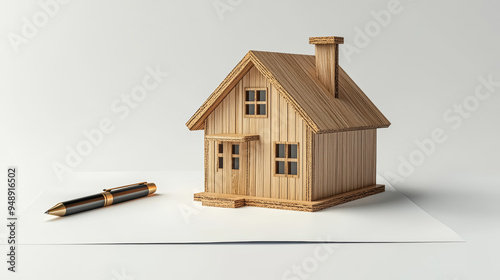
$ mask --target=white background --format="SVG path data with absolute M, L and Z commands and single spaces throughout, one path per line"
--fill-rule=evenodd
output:
M 379 130 L 378 169 L 381 175 L 395 174 L 401 178 L 389 179 L 396 188 L 433 216 L 460 234 L 467 242 L 458 244 L 344 244 L 308 276 L 314 279 L 337 276 L 344 279 L 383 278 L 398 279 L 483 279 L 499 278 L 498 258 L 500 226 L 498 157 L 500 86 L 458 123 L 445 121 L 443 114 L 472 97 L 481 77 L 500 81 L 498 2 L 492 1 L 400 1 L 399 12 L 377 30 L 373 31 L 366 44 L 358 44 L 359 32 L 375 22 L 372 12 L 387 10 L 389 1 L 75 1 L 60 6 L 56 13 L 16 50 L 9 40 L 13 33 L 21 36 L 25 18 L 32 22 L 34 16 L 44 11 L 37 1 L 4 0 L 0 4 L 0 124 L 0 158 L 3 171 L 9 165 L 20 166 L 20 211 L 29 207 L 45 191 L 71 188 L 77 184 L 66 174 L 60 182 L 53 169 L 54 161 L 64 165 L 68 147 L 74 148 L 85 139 L 84 132 L 95 129 L 103 118 L 110 118 L 116 126 L 73 171 L 202 171 L 202 132 L 188 132 L 184 124 L 249 49 L 312 54 L 315 48 L 308 44 L 308 36 L 342 35 L 347 43 L 341 47 L 340 64 L 393 124 L 390 128 Z M 105 248 L 69 247 L 26 247 L 20 252 L 25 256 L 23 269 L 31 271 L 32 275 L 61 276 L 45 260 L 65 254 L 87 256 L 87 262 L 76 261 L 66 267 L 77 269 L 77 263 L 98 268 L 84 275 L 100 279 L 113 279 L 112 270 L 126 267 L 138 279 L 150 279 L 152 275 L 146 273 L 148 265 L 164 268 L 163 260 L 174 264 L 181 253 L 181 260 L 193 262 L 188 265 L 172 265 L 161 271 L 167 276 L 179 276 L 183 268 L 189 272 L 184 276 L 201 276 L 203 271 L 192 269 L 200 266 L 222 278 L 231 277 L 280 279 L 292 265 L 302 263 L 318 245 L 243 244 L 214 247 L 220 258 L 214 259 L 208 247 L 138 247 L 134 249 L 117 247 L 112 250 L 125 250 L 116 261 L 107 262 Z M 109 108 L 113 102 L 142 83 L 149 67 L 157 67 L 170 74 L 123 120 Z M 419 149 L 415 142 L 429 138 L 436 127 L 442 129 L 447 137 L 407 175 L 398 171 L 403 159 L 407 159 Z M 230 9 L 221 14 L 213 5 L 229 4 Z M 347 45 L 357 47 L 359 51 L 345 57 Z M 0 201 L 6 201 L 4 192 L 0 192 Z

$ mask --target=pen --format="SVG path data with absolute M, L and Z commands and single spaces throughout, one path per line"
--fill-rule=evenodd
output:
M 57 216 L 65 216 L 85 211 L 103 207 L 123 202 L 130 200 L 147 196 L 156 192 L 157 186 L 153 183 L 142 182 L 108 189 L 104 189 L 101 193 L 67 201 L 58 203 L 44 213 Z

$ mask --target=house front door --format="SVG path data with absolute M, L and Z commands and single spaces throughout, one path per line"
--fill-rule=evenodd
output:
M 223 151 L 223 187 L 224 193 L 234 194 L 241 195 L 246 195 L 246 189 L 247 161 L 247 142 L 224 142 L 218 145 L 222 145 Z

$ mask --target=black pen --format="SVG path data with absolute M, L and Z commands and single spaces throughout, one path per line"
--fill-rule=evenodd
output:
M 80 198 L 58 203 L 54 206 L 45 212 L 45 214 L 60 216 L 65 216 L 85 211 L 103 207 L 123 202 L 130 200 L 147 196 L 156 192 L 157 186 L 153 183 L 142 182 L 108 189 L 104 189 L 101 193 Z

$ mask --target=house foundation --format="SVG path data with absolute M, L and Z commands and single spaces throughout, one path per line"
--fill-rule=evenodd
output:
M 207 206 L 227 208 L 236 208 L 244 206 L 250 206 L 299 211 L 314 212 L 330 207 L 372 195 L 386 191 L 385 190 L 385 185 L 376 184 L 355 190 L 314 201 L 304 201 L 268 198 L 240 195 L 223 194 L 203 192 L 194 194 L 194 201 L 201 201 L 203 206 Z

